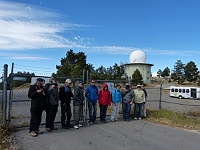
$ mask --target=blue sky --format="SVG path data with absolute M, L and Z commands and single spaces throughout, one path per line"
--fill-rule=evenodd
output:
M 144 51 L 147 57 L 147 63 L 155 64 L 152 68 L 152 73 L 156 72 L 167 67 L 173 69 L 174 65 L 177 60 L 181 60 L 185 64 L 190 61 L 194 61 L 199 69 L 200 63 L 199 59 L 200 55 L 200 0 L 125 0 L 127 1 L 117 0 L 47 0 L 0 0 L 0 57 L 1 75 L 3 72 L 3 65 L 7 63 L 10 67 L 12 62 L 15 63 L 15 67 L 14 72 L 21 71 L 25 71 L 34 72 L 38 75 L 49 75 L 53 72 L 56 72 L 56 65 L 60 65 L 61 58 L 65 57 L 67 51 L 71 48 L 75 52 L 83 51 L 87 56 L 87 63 L 91 63 L 96 68 L 102 65 L 106 67 L 112 66 L 116 63 L 120 65 L 120 63 L 129 63 L 129 56 L 133 50 L 140 50 Z

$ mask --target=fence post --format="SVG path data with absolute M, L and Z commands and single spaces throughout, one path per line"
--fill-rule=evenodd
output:
M 11 116 L 12 106 L 12 102 L 13 94 L 12 96 L 13 88 L 13 75 L 14 63 L 12 63 L 12 65 L 10 77 L 10 86 L 9 97 L 9 101 L 8 114 L 8 122 L 9 126 L 11 122 Z
M 3 111 L 2 115 L 4 116 L 2 116 L 3 122 L 4 127 L 6 124 L 6 118 L 7 112 L 6 114 L 7 110 L 7 79 L 8 69 L 8 65 L 6 64 L 4 64 L 4 69 L 3 84 Z
M 160 95 L 159 106 L 159 110 L 163 109 L 162 108 L 161 104 L 162 98 L 162 86 L 164 82 L 162 82 L 160 86 Z

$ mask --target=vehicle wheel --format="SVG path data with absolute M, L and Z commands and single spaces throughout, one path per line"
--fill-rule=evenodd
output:
M 179 95 L 179 99 L 182 99 L 182 97 L 183 96 Z

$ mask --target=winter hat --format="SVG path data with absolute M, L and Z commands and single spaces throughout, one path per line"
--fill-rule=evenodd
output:
M 78 84 L 83 84 L 81 85 L 85 84 L 81 81 L 78 81 Z
M 125 88 L 127 90 L 129 90 L 130 86 L 131 85 L 126 85 Z
M 36 81 L 39 82 L 44 82 L 44 79 L 40 78 L 37 78 Z

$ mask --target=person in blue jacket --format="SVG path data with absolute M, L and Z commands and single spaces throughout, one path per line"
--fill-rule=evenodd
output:
M 85 97 L 87 98 L 88 103 L 89 115 L 90 119 L 90 123 L 97 123 L 95 122 L 96 120 L 97 107 L 98 93 L 98 89 L 95 84 L 95 81 L 93 80 L 92 79 L 91 83 L 87 88 L 85 93 Z
M 119 85 L 117 85 L 116 88 L 113 89 L 112 94 L 112 108 L 111 121 L 113 121 L 113 122 L 118 120 L 118 115 L 119 111 L 120 103 L 122 103 L 122 95 L 121 90 L 120 92 L 121 86 Z

